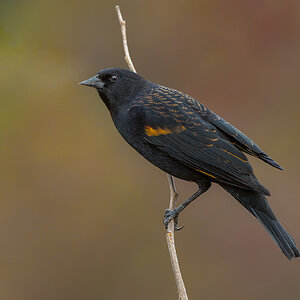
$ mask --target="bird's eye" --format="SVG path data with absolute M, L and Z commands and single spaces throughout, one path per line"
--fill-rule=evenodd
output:
M 113 82 L 116 82 L 117 78 L 115 75 L 112 75 L 110 79 L 112 83 Z

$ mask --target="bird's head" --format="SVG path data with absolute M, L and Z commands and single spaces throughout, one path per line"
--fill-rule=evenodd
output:
M 132 101 L 136 95 L 146 87 L 149 82 L 141 76 L 131 71 L 125 69 L 117 68 L 110 68 L 99 71 L 95 76 L 88 79 L 78 84 L 96 88 L 100 96 L 110 111 L 118 110 L 122 105 Z

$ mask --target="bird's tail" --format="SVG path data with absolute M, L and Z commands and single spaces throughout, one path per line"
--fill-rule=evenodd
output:
M 249 211 L 259 220 L 270 235 L 282 251 L 286 257 L 290 260 L 300 256 L 300 252 L 299 252 L 293 239 L 287 232 L 279 222 L 272 211 L 265 196 L 261 194 L 227 185 L 221 184 L 222 187 L 227 191 L 243 205 Z

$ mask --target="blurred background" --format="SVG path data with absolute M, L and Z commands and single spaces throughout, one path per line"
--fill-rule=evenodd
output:
M 164 209 L 168 206 L 168 187 L 166 175 L 146 161 L 127 145 L 114 128 L 108 112 L 95 91 L 76 85 L 101 69 L 114 66 L 127 68 L 124 58 L 119 25 L 114 6 L 119 4 L 127 24 L 129 46 L 137 71 L 150 80 L 186 92 L 202 102 L 248 135 L 287 170 L 281 172 L 255 159 L 251 159 L 258 178 L 273 193 L 269 200 L 279 219 L 300 246 L 299 156 L 300 38 L 300 2 L 296 0 L 230 1 L 122 1 L 116 2 L 100 0 L 76 1 L 0 0 L 0 7 L 0 136 L 0 300 L 133 299 L 177 299 L 162 222 Z M 186 227 L 176 234 L 177 250 L 190 299 L 300 299 L 300 259 L 290 262 L 284 257 L 260 224 L 220 187 L 215 185 L 180 216 L 180 223 Z M 181 201 L 196 191 L 196 185 L 176 180 Z

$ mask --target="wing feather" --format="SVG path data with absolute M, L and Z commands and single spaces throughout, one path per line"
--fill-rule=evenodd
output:
M 236 144 L 236 146 L 242 151 L 258 158 L 278 169 L 283 170 L 281 166 L 268 155 L 256 144 L 248 137 L 243 133 L 228 122 L 223 119 L 199 102 L 193 98 L 183 93 L 179 92 L 175 90 L 164 87 L 160 87 L 161 91 L 164 92 L 167 90 L 172 93 L 178 93 L 182 101 L 189 105 L 201 118 L 209 123 L 214 126 L 224 134 L 225 134 L 230 141 Z
M 155 106 L 150 106 L 144 105 L 143 117 L 138 119 L 143 120 L 142 125 L 144 129 L 143 140 L 194 170 L 209 175 L 213 180 L 253 190 L 268 195 L 268 190 L 261 185 L 253 174 L 253 170 L 246 157 L 236 146 L 222 136 L 214 126 L 206 122 L 188 106 L 177 105 L 173 98 L 167 100 L 172 104 L 168 110 L 167 106 L 157 102 Z

